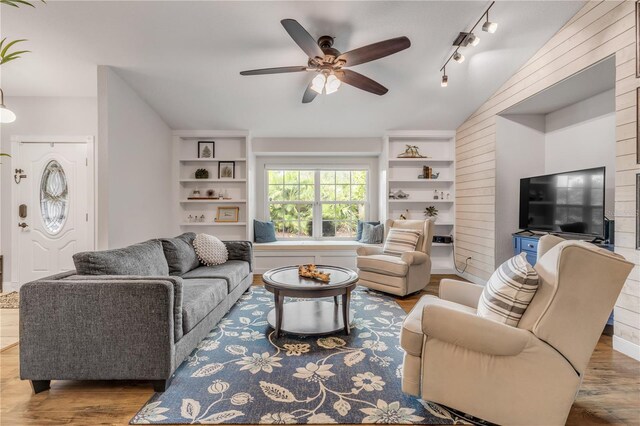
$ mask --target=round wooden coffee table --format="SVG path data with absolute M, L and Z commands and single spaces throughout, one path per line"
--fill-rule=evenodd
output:
M 263 274 L 262 278 L 268 291 L 274 293 L 275 308 L 269 312 L 267 319 L 269 324 L 275 331 L 275 338 L 279 337 L 282 332 L 301 335 L 317 335 L 330 334 L 344 329 L 346 335 L 350 334 L 350 324 L 352 316 L 349 308 L 351 291 L 356 287 L 358 276 L 355 272 L 345 268 L 332 266 L 317 265 L 318 269 L 324 272 L 330 273 L 330 282 L 326 283 L 298 276 L 298 266 L 290 266 L 272 269 Z M 333 303 L 317 300 L 292 302 L 284 304 L 284 297 L 316 299 L 330 297 L 334 298 Z M 343 297 L 341 310 L 338 301 L 339 296 Z

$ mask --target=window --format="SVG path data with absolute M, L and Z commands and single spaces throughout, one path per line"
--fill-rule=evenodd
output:
M 53 160 L 48 163 L 43 172 L 40 185 L 40 201 L 41 213 L 45 230 L 50 234 L 54 235 L 61 231 L 66 221 L 68 205 L 68 191 L 66 175 L 61 165 L 57 161 Z
M 367 214 L 368 174 L 367 170 L 279 170 L 267 170 L 268 202 L 270 220 L 274 221 L 277 237 L 282 238 L 355 238 L 358 220 L 365 220 Z

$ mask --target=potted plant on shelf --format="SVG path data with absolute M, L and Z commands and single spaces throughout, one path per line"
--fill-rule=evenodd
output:
M 432 219 L 435 222 L 437 218 L 438 214 L 438 209 L 434 206 L 428 206 L 427 208 L 426 206 L 424 213 L 425 217 Z

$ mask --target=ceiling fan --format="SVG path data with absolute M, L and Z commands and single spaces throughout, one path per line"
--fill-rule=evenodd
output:
M 298 72 L 313 72 L 318 73 L 309 83 L 304 93 L 302 103 L 310 103 L 319 93 L 332 94 L 344 83 L 377 95 L 383 95 L 388 92 L 387 88 L 367 77 L 354 71 L 345 68 L 376 60 L 391 55 L 408 48 L 411 44 L 409 39 L 403 36 L 368 45 L 345 53 L 341 53 L 333 47 L 334 38 L 330 36 L 322 36 L 316 41 L 295 19 L 285 19 L 280 22 L 288 33 L 309 58 L 307 66 L 292 66 L 251 70 L 239 72 L 243 75 L 259 75 Z

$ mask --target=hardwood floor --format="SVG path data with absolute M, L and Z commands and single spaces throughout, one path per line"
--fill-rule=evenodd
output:
M 53 381 L 51 391 L 33 395 L 28 382 L 19 380 L 19 348 L 14 346 L 0 352 L 0 425 L 48 425 L 61 424 L 84 425 L 126 425 L 133 416 L 154 393 L 149 382 L 91 382 Z M 640 425 L 640 363 L 611 349 L 611 336 L 602 336 L 593 355 L 581 389 L 571 411 L 567 424 L 576 425 L 614 424 L 619 425 Z M 422 294 L 396 299 L 407 312 L 423 294 L 437 294 L 439 280 L 445 276 L 432 276 L 432 281 Z M 260 283 L 260 277 L 256 277 L 256 284 Z

